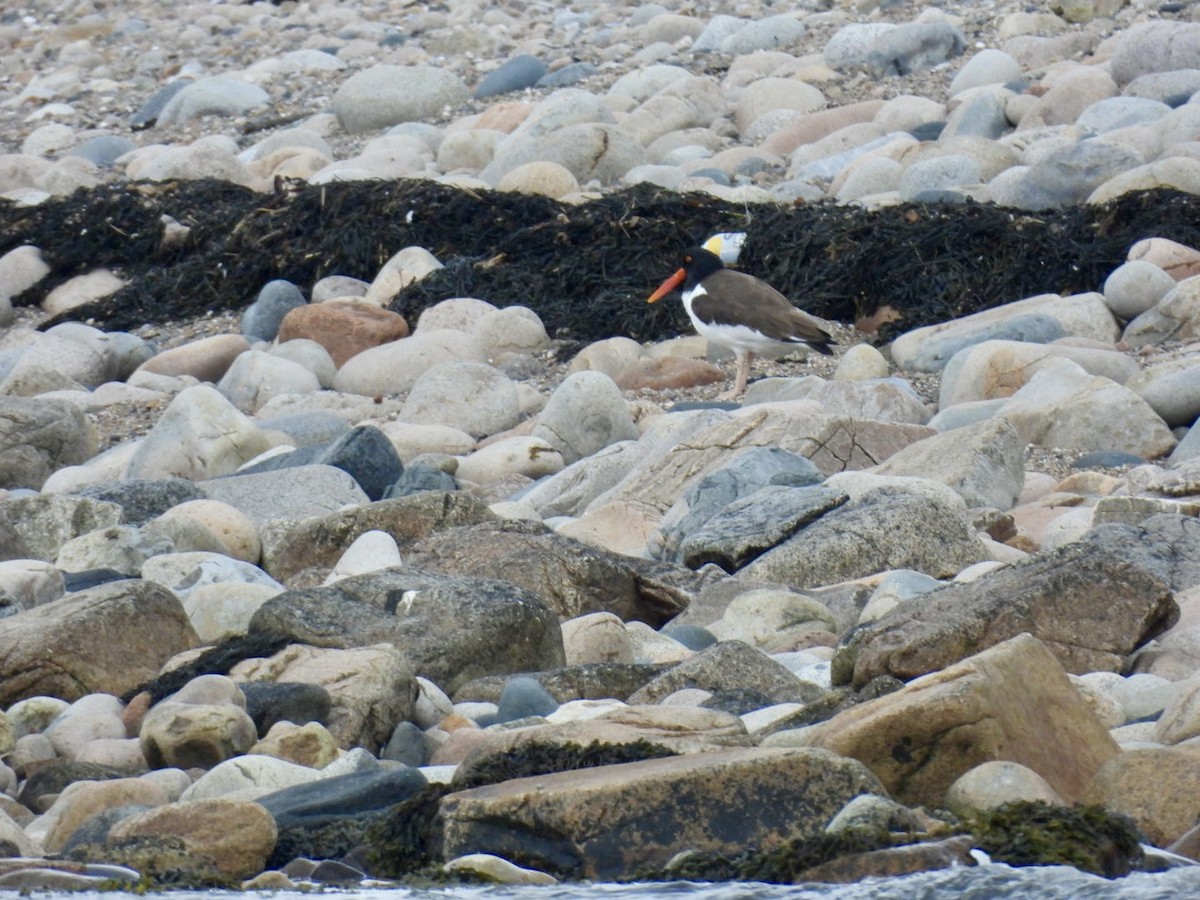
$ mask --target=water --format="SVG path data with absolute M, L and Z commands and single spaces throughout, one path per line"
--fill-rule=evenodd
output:
M 460 886 L 426 889 L 322 889 L 319 893 L 340 900 L 360 897 L 366 900 L 828 900 L 994 900 L 1000 896 L 1031 900 L 1174 900 L 1200 896 L 1200 867 L 1179 868 L 1162 873 L 1138 873 L 1122 879 L 1108 880 L 1060 866 L 1015 868 L 1000 864 L 990 864 L 977 867 L 962 867 L 895 878 L 877 879 L 850 885 L 776 885 L 742 882 L 716 884 L 684 882 L 624 884 L 568 884 L 542 887 Z M 64 900 L 146 900 L 136 895 L 118 892 L 72 892 L 37 896 Z M 167 900 L 244 900 L 249 895 L 223 892 L 180 891 L 162 895 Z M 283 891 L 269 893 L 270 900 L 313 900 L 313 892 Z

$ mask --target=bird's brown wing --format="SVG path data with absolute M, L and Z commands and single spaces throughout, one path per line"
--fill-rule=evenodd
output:
M 774 340 L 786 342 L 805 342 L 824 352 L 832 338 L 816 319 L 793 306 L 784 295 L 759 279 L 744 273 L 723 269 L 709 276 L 703 282 L 706 293 L 695 298 L 692 304 L 693 312 L 703 320 L 722 325 L 744 325 Z M 731 305 L 737 302 L 736 311 Z

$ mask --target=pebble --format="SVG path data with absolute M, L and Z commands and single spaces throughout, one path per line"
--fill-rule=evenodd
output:
M 384 250 L 373 271 L 330 272 L 314 285 L 267 280 L 240 312 L 115 335 L 75 321 L 37 332 L 38 319 L 120 289 L 122 273 L 95 266 L 60 272 L 61 246 L 13 247 L 0 262 L 0 641 L 5 842 L 39 865 L 0 869 L 10 887 L 63 889 L 140 876 L 121 841 L 178 842 L 251 885 L 356 884 L 378 876 L 362 830 L 337 847 L 321 843 L 472 769 L 480 755 L 519 744 L 667 745 L 686 754 L 622 769 L 539 775 L 536 802 L 513 779 L 441 804 L 446 870 L 505 883 L 554 883 L 536 851 L 507 860 L 471 816 L 498 833 L 530 833 L 514 806 L 557 810 L 556 841 L 596 879 L 634 877 L 669 841 L 660 862 L 709 839 L 698 815 L 628 844 L 629 870 L 600 871 L 585 836 L 621 830 L 647 785 L 712 804 L 833 781 L 856 789 L 801 819 L 816 832 L 866 820 L 916 834 L 943 808 L 963 817 L 1018 798 L 1063 805 L 1097 797 L 1163 846 L 1194 824 L 1194 762 L 1179 745 L 1197 734 L 1194 521 L 1200 249 L 1149 234 L 1084 294 L 1012 297 L 992 309 L 869 344 L 841 334 L 834 361 L 775 362 L 737 404 L 711 404 L 725 363 L 695 336 L 647 347 L 619 334 L 557 357 L 565 348 L 531 309 L 458 296 L 426 308 L 415 323 L 382 307 L 400 288 L 453 261 L 418 243 Z M 1200 193 L 1195 94 L 1200 27 L 1187 12 L 1086 2 L 1039 13 L 1016 8 L 774 10 L 748 3 L 728 11 L 583 5 L 538 19 L 521 7 L 408 9 L 383 20 L 354 5 L 190 6 L 171 19 L 144 5 L 128 20 L 101 9 L 70 23 L 33 5 L 6 37 L 17 78 L 0 100 L 8 141 L 0 194 L 30 204 L 97 185 L 217 177 L 273 196 L 277 176 L 310 182 L 414 176 L 575 201 L 633 183 L 790 203 L 999 202 L 1027 212 L 1105 202 L 1150 186 Z M 1144 630 L 1135 649 L 1072 651 L 1060 624 L 1032 613 L 1009 640 L 990 634 L 965 649 L 924 633 L 898 657 L 958 653 L 914 687 L 864 698 L 810 726 L 811 709 L 839 697 L 867 632 L 895 628 L 943 591 L 977 591 L 1055 562 L 1065 579 L 1093 552 L 1122 577 L 1110 605 Z M 971 762 L 946 752 L 940 733 L 908 752 L 937 777 L 893 778 L 904 741 L 922 740 L 911 696 L 945 685 L 988 696 L 964 721 L 998 723 L 1003 749 L 980 736 Z M 142 682 L 230 638 L 248 657 L 227 669 L 138 694 Z M 88 839 L 130 870 L 40 859 Z M 727 855 L 794 836 L 770 830 L 730 840 Z M 66 275 L 37 309 L 13 301 L 48 278 Z M 1054 734 L 1026 737 L 1042 703 L 1056 710 Z M 524 549 L 508 569 L 491 557 L 519 539 Z M 720 759 L 720 797 L 702 787 Z M 75 654 L 74 681 L 50 678 Z M 490 578 L 438 574 L 435 562 Z

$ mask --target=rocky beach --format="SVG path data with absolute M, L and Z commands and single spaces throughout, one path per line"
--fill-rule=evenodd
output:
M 1033 8 L 1012 2 L 597 3 L 463 2 L 103 3 L 30 0 L 0 15 L 0 889 L 297 888 L 468 881 L 522 885 L 670 880 L 843 883 L 943 869 L 1060 864 L 1103 877 L 1200 879 L 1200 389 L 1200 222 L 1178 213 L 1200 195 L 1200 6 L 1186 1 L 1067 0 Z M 729 264 L 765 278 L 773 236 L 754 226 L 771 209 L 901 211 L 914 221 L 999 208 L 1018 232 L 1078 208 L 1095 209 L 1097 243 L 1130 196 L 1164 213 L 1081 291 L 1055 283 L 993 303 L 965 296 L 897 310 L 882 302 L 829 322 L 831 357 L 784 345 L 756 360 L 745 395 L 726 403 L 734 356 L 686 328 L 643 341 L 617 326 L 581 341 L 568 322 L 597 308 L 596 288 L 525 303 L 445 292 L 414 308 L 399 298 L 462 264 L 442 246 L 382 246 L 374 262 L 300 281 L 266 276 L 233 309 L 214 300 L 226 270 L 177 279 L 136 326 L 112 328 L 217 231 L 247 230 L 248 217 L 216 224 L 170 203 L 182 185 L 227 185 L 283 224 L 293 197 L 322 199 L 360 181 L 556 205 L 530 234 L 631 190 L 722 207 L 688 242 L 745 229 L 748 243 Z M 688 247 L 629 238 L 630 256 L 662 269 L 619 301 L 639 310 Z M 126 231 L 126 218 L 73 216 L 96 196 L 156 210 L 150 230 Z M 370 246 L 371 210 L 342 206 L 324 225 L 348 247 Z M 85 257 L 98 235 L 142 255 L 135 267 Z M 470 263 L 477 271 L 507 264 L 500 248 Z M 409 222 L 448 214 L 438 204 L 407 212 Z M 966 312 L 931 322 L 930 308 Z

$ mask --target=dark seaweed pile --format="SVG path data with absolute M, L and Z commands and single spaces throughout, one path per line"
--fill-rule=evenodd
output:
M 748 231 L 741 267 L 764 278 L 810 312 L 848 323 L 888 305 L 903 314 L 903 328 L 944 320 L 1042 292 L 1068 293 L 1098 289 L 1135 241 L 1152 235 L 1200 246 L 1200 197 L 1169 191 L 1132 193 L 1104 206 L 1032 214 L 986 204 L 906 204 L 875 210 L 827 204 L 738 206 L 701 194 L 679 194 L 641 185 L 575 207 L 542 197 L 454 188 L 421 179 L 308 185 L 287 182 L 270 196 L 216 181 L 102 186 L 26 209 L 0 202 L 0 254 L 25 243 L 40 247 L 53 273 L 13 302 L 31 306 L 68 278 L 98 267 L 111 267 L 130 282 L 121 291 L 69 314 L 113 331 L 193 318 L 208 312 L 243 309 L 267 281 L 282 277 L 308 290 L 317 279 L 334 273 L 370 280 L 391 255 L 409 245 L 424 246 L 446 266 L 394 297 L 391 307 L 411 318 L 446 297 L 475 296 L 501 306 L 520 304 L 536 310 L 554 336 L 580 341 L 623 334 L 643 341 L 689 331 L 678 304 L 647 305 L 644 297 L 674 268 L 680 251 L 718 231 Z M 182 244 L 162 246 L 164 215 L 191 228 Z

